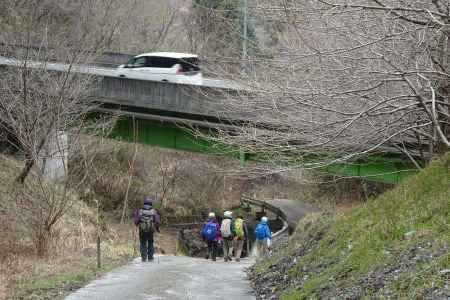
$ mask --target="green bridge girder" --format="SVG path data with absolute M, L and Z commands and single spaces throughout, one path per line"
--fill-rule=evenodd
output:
M 241 159 L 241 161 L 250 160 L 259 160 L 264 161 L 263 157 L 250 154 L 244 154 L 239 151 L 226 146 L 215 143 L 209 140 L 194 136 L 190 131 L 169 122 L 155 121 L 129 117 L 119 119 L 110 137 L 116 139 L 129 142 L 135 141 L 139 143 L 173 149 L 194 152 L 216 155 L 225 155 Z M 335 163 L 318 169 L 321 171 L 346 177 L 360 177 L 372 181 L 394 184 L 398 183 L 409 176 L 418 172 L 413 164 L 398 157 L 393 155 L 379 155 L 369 157 L 363 161 L 357 163 L 353 162 L 339 163 Z

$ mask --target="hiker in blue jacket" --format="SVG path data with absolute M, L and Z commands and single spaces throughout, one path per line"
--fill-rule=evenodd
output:
M 256 226 L 255 230 L 254 234 L 255 232 L 256 242 L 257 256 L 262 257 L 266 256 L 269 252 L 271 246 L 272 234 L 270 229 L 268 225 L 268 218 L 265 216 L 263 216 L 260 223 Z
M 159 232 L 160 222 L 160 217 L 157 211 L 153 207 L 153 203 L 151 198 L 146 198 L 143 203 L 143 207 L 135 212 L 133 219 L 135 224 L 139 229 L 140 249 L 142 261 L 144 262 L 153 260 L 154 250 L 154 233 L 155 231 Z
M 208 220 L 204 225 L 202 229 L 202 236 L 203 240 L 207 243 L 207 252 L 205 257 L 206 259 L 210 258 L 214 261 L 216 261 L 217 252 L 218 248 L 218 243 L 221 239 L 220 226 L 215 217 L 215 212 L 210 212 L 208 216 Z

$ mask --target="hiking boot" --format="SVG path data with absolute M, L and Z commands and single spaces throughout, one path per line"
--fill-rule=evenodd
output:
M 238 262 L 240 261 L 240 258 L 235 258 L 235 261 Z
M 215 256 L 214 258 L 212 258 L 213 261 L 217 261 L 216 260 Z
M 142 263 L 143 262 L 146 262 L 148 260 L 145 258 L 141 258 Z
M 154 258 L 153 257 L 149 257 L 148 260 L 149 262 L 154 260 Z
M 224 262 L 227 262 L 228 260 L 228 258 L 226 257 L 224 257 Z
M 227 260 L 232 261 L 232 258 L 230 257 L 227 258 L 229 259 Z
M 209 259 L 209 255 L 207 255 L 209 254 L 205 255 L 205 259 Z

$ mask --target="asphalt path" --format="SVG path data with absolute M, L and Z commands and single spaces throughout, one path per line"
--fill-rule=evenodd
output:
M 226 263 L 220 258 L 215 262 L 205 259 L 180 256 L 157 255 L 153 262 L 142 262 L 137 258 L 130 264 L 117 269 L 94 281 L 65 298 L 65 300 L 148 300 L 170 299 L 212 300 L 218 299 L 235 300 L 246 300 L 255 299 L 245 274 L 244 269 L 252 264 L 252 260 L 244 259 L 239 262 L 232 261 Z
M 299 221 L 305 216 L 310 213 L 317 212 L 319 210 L 309 204 L 302 201 L 289 199 L 274 199 L 272 200 L 268 200 L 267 202 L 277 207 L 283 211 L 286 216 L 289 227 L 293 230 L 295 229 Z
M 117 269 L 94 281 L 70 295 L 64 300 L 152 300 L 167 299 L 179 300 L 183 299 L 208 300 L 246 300 L 255 299 L 245 273 L 245 269 L 253 263 L 253 259 L 243 259 L 239 262 L 232 261 L 226 263 L 220 258 L 215 262 L 204 259 L 181 256 L 157 255 L 154 261 L 142 263 L 138 258 L 128 265 Z M 268 202 L 280 208 L 285 213 L 291 228 L 295 228 L 299 220 L 309 213 L 317 211 L 314 207 L 298 200 L 276 199 Z

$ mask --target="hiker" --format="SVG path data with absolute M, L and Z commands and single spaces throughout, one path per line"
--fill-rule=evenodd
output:
M 159 228 L 160 226 L 160 216 L 157 211 L 153 207 L 153 203 L 151 198 L 146 198 L 143 203 L 143 207 L 135 212 L 134 219 L 135 225 L 139 228 L 140 250 L 141 254 L 142 262 L 151 261 L 153 260 L 154 250 L 154 231 L 160 232 Z
M 265 216 L 263 216 L 260 223 L 256 226 L 255 231 L 256 242 L 257 252 L 257 256 L 262 257 L 267 256 L 270 250 L 271 246 L 272 233 L 268 225 L 268 218 Z
M 220 230 L 220 226 L 215 217 L 215 212 L 210 212 L 208 216 L 208 220 L 204 225 L 202 231 L 202 236 L 203 240 L 207 243 L 207 253 L 205 257 L 207 259 L 211 258 L 214 261 L 216 261 L 217 252 L 218 248 L 218 243 L 221 238 Z
M 232 212 L 230 211 L 225 211 L 224 214 L 224 219 L 223 219 L 221 224 L 220 231 L 223 242 L 223 252 L 224 260 L 225 262 L 230 261 L 232 260 L 231 256 L 232 250 L 232 246 L 234 235 L 235 237 L 234 224 L 232 218 Z
M 234 221 L 234 229 L 235 233 L 234 240 L 234 244 L 235 260 L 239 263 L 240 259 L 244 244 L 248 237 L 248 232 L 246 224 L 241 214 L 240 213 Z

